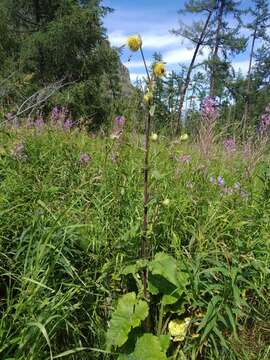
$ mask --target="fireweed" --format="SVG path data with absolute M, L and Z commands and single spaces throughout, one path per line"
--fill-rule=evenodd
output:
M 126 120 L 124 116 L 117 116 L 114 120 L 114 127 L 111 135 L 111 139 L 120 139 L 122 137 L 124 129 L 124 126 L 126 122 Z
M 201 113 L 200 130 L 199 128 L 198 142 L 203 159 L 208 159 L 212 151 L 215 139 L 215 135 L 214 131 L 215 125 L 219 115 L 215 101 L 212 97 L 206 97 L 202 104 Z
M 270 106 L 268 105 L 265 110 L 265 111 L 261 116 L 258 128 L 257 138 L 249 138 L 243 145 L 243 157 L 245 161 L 246 167 L 246 174 L 249 178 L 255 169 L 257 164 L 261 161 L 267 149 L 269 142 L 270 120 Z
M 227 153 L 231 153 L 230 154 L 235 152 L 236 150 L 236 143 L 234 139 L 226 139 L 223 144 L 224 144 L 224 148 Z

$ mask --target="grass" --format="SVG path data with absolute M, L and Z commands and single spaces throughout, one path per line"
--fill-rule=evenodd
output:
M 119 294 L 125 292 L 127 284 L 120 276 L 125 265 L 137 259 L 141 233 L 143 206 L 143 144 L 140 136 L 129 135 L 122 141 L 116 142 L 77 131 L 68 132 L 47 128 L 41 131 L 3 128 L 0 133 L 0 356 L 2 360 L 94 359 L 113 359 L 118 357 L 103 352 L 106 333 L 113 306 Z M 229 157 L 218 145 L 207 161 L 200 160 L 200 149 L 189 143 L 170 142 L 165 137 L 152 144 L 151 161 L 151 189 L 149 237 L 152 255 L 162 250 L 171 254 L 188 269 L 190 282 L 185 313 L 193 318 L 193 324 L 181 348 L 187 359 L 207 359 L 270 359 L 269 255 L 270 239 L 270 184 L 269 159 L 266 155 L 251 174 L 246 171 L 247 165 L 240 151 Z M 225 194 L 217 184 L 211 184 L 209 178 L 221 175 L 229 188 L 239 181 L 241 190 L 234 189 L 233 194 Z M 12 150 L 17 143 L 24 143 L 24 158 L 14 158 Z M 85 164 L 79 163 L 82 152 L 91 155 L 91 160 Z M 182 163 L 177 159 L 184 154 L 191 154 L 190 163 Z M 163 205 L 163 199 L 170 199 L 169 205 Z M 199 337 L 191 336 L 198 332 Z

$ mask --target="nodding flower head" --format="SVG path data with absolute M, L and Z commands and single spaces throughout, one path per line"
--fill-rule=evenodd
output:
M 189 137 L 188 134 L 184 133 L 186 134 L 182 134 L 180 137 L 180 141 L 184 141 L 188 140 Z
M 162 77 L 165 73 L 165 67 L 164 63 L 158 62 L 160 63 L 156 63 L 153 68 L 153 71 L 156 77 Z
M 169 206 L 170 204 L 170 199 L 166 198 L 165 198 L 162 203 L 164 207 L 165 206 Z
M 158 139 L 158 135 L 156 133 L 152 133 L 151 136 L 151 140 L 153 141 L 157 141 Z
M 142 44 L 142 40 L 140 35 L 131 35 L 133 36 L 129 36 L 127 40 L 127 44 L 130 50 L 135 52 L 139 50 L 141 48 Z

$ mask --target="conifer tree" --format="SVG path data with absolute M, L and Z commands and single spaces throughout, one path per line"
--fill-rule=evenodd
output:
M 261 40 L 261 41 L 269 44 L 270 37 L 267 33 L 270 23 L 270 14 L 269 9 L 268 0 L 254 0 L 254 7 L 249 9 L 249 12 L 252 17 L 251 22 L 246 25 L 247 29 L 251 31 L 251 48 L 249 58 L 249 64 L 247 78 L 245 107 L 244 112 L 242 125 L 243 127 L 243 133 L 245 133 L 249 118 L 251 94 L 252 70 L 252 66 L 255 54 L 256 43 Z M 263 58 L 267 57 L 267 49 L 264 45 L 258 53 L 259 63 L 262 63 Z

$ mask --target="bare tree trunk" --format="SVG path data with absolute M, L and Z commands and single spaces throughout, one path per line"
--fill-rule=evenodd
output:
M 222 27 L 222 25 L 223 13 L 225 4 L 224 0 L 218 0 L 218 6 L 217 4 L 218 10 L 217 25 L 215 41 L 214 49 L 212 59 L 213 63 L 212 66 L 212 70 L 210 82 L 210 95 L 211 97 L 215 97 L 216 93 L 216 86 L 217 68 L 218 54 L 220 43 L 220 35 Z
M 34 0 L 33 3 L 35 14 L 35 20 L 38 25 L 40 22 L 40 5 L 39 0 Z
M 205 23 L 198 42 L 195 48 L 191 62 L 189 66 L 187 74 L 183 84 L 180 91 L 180 97 L 178 111 L 178 120 L 176 130 L 176 134 L 179 134 L 181 131 L 181 125 L 182 111 L 185 98 L 186 94 L 190 81 L 191 73 L 193 69 L 196 58 L 200 48 L 203 43 L 208 25 L 210 21 L 213 11 L 214 10 L 209 10 L 209 13 Z
M 257 36 L 257 26 L 256 26 L 254 31 L 252 39 L 252 43 L 249 61 L 249 65 L 247 77 L 246 97 L 245 104 L 244 113 L 242 121 L 242 133 L 243 137 L 245 137 L 247 125 L 248 123 L 249 114 L 250 106 L 250 97 L 251 77 L 251 72 L 252 64 L 254 53 L 255 43 Z

